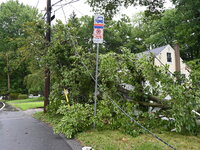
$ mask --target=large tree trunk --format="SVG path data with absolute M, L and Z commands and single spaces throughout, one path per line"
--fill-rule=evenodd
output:
M 50 72 L 49 68 L 46 68 L 45 71 L 45 80 L 44 95 L 44 99 L 45 97 L 44 102 L 44 111 L 46 114 L 47 110 L 46 108 L 49 104 L 49 100 L 50 90 Z
M 7 84 L 8 92 L 10 92 L 11 83 L 10 80 L 10 75 L 11 74 L 7 73 Z
M 10 75 L 11 74 L 7 73 L 7 85 L 8 91 L 8 95 L 6 99 L 10 100 L 10 92 L 11 86 Z

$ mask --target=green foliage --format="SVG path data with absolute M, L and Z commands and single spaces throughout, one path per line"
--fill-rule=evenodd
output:
M 41 112 L 35 112 L 37 113 L 33 114 L 33 117 L 37 119 L 47 123 L 51 125 L 52 126 L 53 126 L 57 125 L 62 117 L 61 115 L 47 113 Z
M 178 83 L 175 78 L 166 74 L 168 67 L 166 66 L 162 67 L 154 66 L 151 59 L 151 56 L 138 59 L 138 56 L 131 53 L 127 49 L 122 48 L 124 54 L 119 54 L 111 52 L 109 53 L 100 55 L 100 65 L 99 86 L 100 93 L 98 97 L 101 101 L 98 102 L 97 115 L 94 119 L 91 113 L 84 109 L 87 105 L 92 111 L 92 106 L 88 105 L 92 102 L 92 92 L 93 86 L 92 81 L 87 71 L 81 64 L 80 56 L 70 57 L 73 63 L 68 70 L 63 71 L 63 83 L 54 84 L 56 90 L 52 91 L 52 97 L 50 106 L 54 112 L 59 109 L 58 113 L 61 109 L 67 111 L 64 115 L 63 120 L 56 129 L 57 132 L 64 132 L 69 137 L 73 137 L 78 132 L 83 131 L 84 128 L 89 129 L 93 123 L 85 120 L 90 120 L 95 121 L 97 129 L 101 130 L 104 129 L 119 129 L 123 132 L 130 135 L 135 136 L 146 132 L 135 124 L 110 102 L 107 100 L 111 98 L 132 117 L 137 119 L 143 125 L 149 129 L 153 129 L 159 126 L 166 130 L 167 126 L 171 128 L 177 128 L 176 132 L 196 134 L 197 132 L 197 126 L 195 120 L 195 115 L 191 112 L 194 107 L 198 95 L 196 94 L 198 91 L 191 90 L 190 80 L 186 80 L 182 83 Z M 167 95 L 173 96 L 171 102 L 165 102 L 161 100 L 160 104 L 167 105 L 171 109 L 167 111 L 163 110 L 161 113 L 166 115 L 168 117 L 172 117 L 176 120 L 173 122 L 164 122 L 159 119 L 158 118 L 159 113 L 154 115 L 143 113 L 138 117 L 133 115 L 135 110 L 141 110 L 145 112 L 149 109 L 143 104 L 149 103 L 149 95 L 154 95 L 163 98 Z M 69 85 L 66 87 L 70 87 L 70 91 L 69 95 L 71 104 L 73 109 L 72 110 L 65 107 L 60 109 L 59 106 L 65 104 L 60 100 L 65 98 L 61 97 L 62 86 L 59 85 Z M 128 102 L 124 94 L 119 92 L 119 85 L 123 83 L 134 85 L 134 88 L 130 90 L 128 96 L 132 99 Z M 82 59 L 87 66 L 89 66 L 89 71 L 92 70 L 92 65 L 90 64 L 88 59 L 96 57 L 94 55 L 86 54 L 82 51 Z M 83 117 L 83 120 L 77 120 L 77 118 L 82 114 L 88 114 L 88 116 Z M 80 121 L 81 127 L 75 123 Z M 148 85 L 143 84 L 148 81 Z M 74 113 L 73 118 L 71 113 Z M 76 104 L 78 103 L 85 103 L 83 104 Z M 79 107 L 80 112 L 77 111 Z M 69 122 L 65 123 L 67 119 Z
M 87 0 L 88 4 L 89 2 L 90 6 L 92 6 L 95 11 L 95 12 L 99 13 L 103 13 L 104 14 L 108 17 L 112 17 L 121 9 L 118 9 L 122 6 L 126 7 L 131 6 L 141 5 L 142 6 L 147 6 L 148 10 L 147 9 L 147 14 L 157 14 L 162 10 L 164 2 L 163 0 L 159 0 L 151 2 L 152 1 L 146 0 L 117 0 L 119 1 L 113 0 L 108 1 L 94 0 Z
M 177 36 L 178 36 L 180 40 L 178 41 L 183 45 L 182 47 L 184 51 L 184 57 L 189 60 L 196 59 L 200 58 L 200 50 L 199 52 L 200 46 L 199 42 L 200 40 L 200 17 L 199 15 L 200 11 L 198 6 L 200 5 L 200 1 L 196 1 L 192 2 L 188 0 L 173 0 L 174 3 L 177 9 L 177 15 L 180 19 L 181 20 L 179 24 L 176 28 L 177 28 Z
M 17 100 L 19 95 L 19 93 L 10 93 L 9 96 L 11 100 Z
M 24 78 L 24 82 L 25 82 L 27 89 L 28 87 L 28 92 L 31 93 L 40 93 L 43 89 L 44 84 L 43 79 L 43 72 L 36 70 L 38 71 L 33 72 L 33 73 L 28 75 Z
M 2 76 L 4 84 L 2 84 L 4 90 L 2 92 L 8 91 L 6 92 L 8 93 L 13 91 L 16 92 L 27 92 L 23 83 L 23 79 L 27 74 L 26 63 L 25 65 L 24 59 L 21 58 L 20 54 L 17 53 L 17 49 L 23 44 L 17 39 L 20 38 L 26 38 L 27 36 L 23 30 L 24 24 L 37 18 L 37 14 L 38 14 L 37 10 L 26 5 L 21 4 L 17 1 L 16 1 L 11 0 L 4 3 L 4 2 L 0 4 L 0 38 L 1 36 L 0 45 L 0 68 L 2 71 Z M 7 87 L 6 85 L 7 82 Z
M 176 87 L 173 87 L 173 90 L 171 94 L 173 98 L 173 103 L 171 111 L 172 117 L 174 117 L 175 121 L 173 123 L 175 124 L 176 130 L 177 132 L 186 133 L 186 134 L 189 133 L 193 134 L 197 133 L 197 131 L 198 127 L 196 123 L 196 118 L 194 113 L 192 113 L 192 111 L 196 102 L 196 97 L 193 95 L 195 94 L 194 91 L 188 89 L 188 88 L 181 86 L 176 85 Z
M 18 99 L 27 99 L 28 97 L 28 95 L 26 94 L 19 94 L 18 97 Z
M 177 132 L 186 133 L 196 133 L 197 126 L 195 122 L 195 117 L 190 110 L 194 109 L 194 104 L 198 102 L 199 96 L 199 72 L 195 71 L 191 73 L 192 81 L 189 80 L 178 82 L 177 77 L 171 77 L 166 74 L 168 66 L 158 67 L 153 65 L 151 56 L 143 57 L 134 54 L 142 51 L 149 47 L 155 47 L 167 44 L 172 44 L 176 41 L 180 42 L 184 55 L 191 59 L 194 52 L 188 51 L 188 47 L 194 48 L 198 37 L 194 28 L 191 26 L 191 30 L 186 31 L 187 27 L 193 22 L 182 24 L 182 17 L 187 21 L 188 17 L 195 14 L 188 13 L 186 19 L 180 15 L 180 8 L 165 11 L 160 17 L 156 18 L 143 15 L 139 16 L 138 20 L 133 23 L 127 16 L 123 16 L 119 21 L 106 20 L 105 33 L 105 38 L 104 43 L 100 46 L 101 50 L 99 66 L 99 79 L 98 77 L 99 89 L 97 115 L 94 119 L 92 108 L 94 89 L 94 82 L 90 76 L 94 76 L 95 64 L 95 51 L 92 43 L 93 21 L 92 17 L 85 16 L 81 18 L 77 18 L 73 13 L 66 25 L 59 21 L 52 28 L 53 33 L 51 43 L 47 46 L 44 37 L 44 33 L 48 26 L 45 25 L 43 20 L 37 18 L 33 20 L 33 14 L 28 15 L 29 20 L 24 20 L 24 13 L 31 8 L 27 8 L 22 13 L 22 18 L 9 25 L 7 30 L 4 25 L 0 29 L 0 35 L 8 34 L 1 41 L 4 45 L 0 45 L 0 50 L 4 52 L 1 56 L 0 65 L 3 71 L 0 76 L 6 78 L 6 76 L 20 78 L 12 84 L 11 88 L 19 86 L 16 91 L 24 89 L 21 85 L 23 77 L 29 92 L 35 93 L 42 92 L 43 86 L 43 72 L 44 68 L 49 67 L 51 74 L 51 89 L 50 104 L 47 109 L 51 115 L 58 113 L 63 117 L 55 129 L 57 133 L 63 132 L 67 137 L 72 137 L 77 133 L 90 128 L 95 120 L 97 129 L 119 129 L 124 132 L 133 136 L 136 136 L 144 132 L 112 104 L 108 99 L 112 99 L 131 116 L 138 119 L 145 127 L 152 129 L 163 124 L 157 118 L 159 114 L 151 115 L 146 114 L 151 95 L 156 96 L 160 99 L 159 104 L 167 105 L 170 109 L 159 112 L 169 117 L 175 117 L 175 122 L 164 123 L 169 126 L 177 129 Z M 161 1 L 151 3 L 144 1 L 115 1 L 105 2 L 101 1 L 91 0 L 90 2 L 93 7 L 101 4 L 102 8 L 112 15 L 119 5 L 127 6 L 139 3 L 146 6 L 163 6 Z M 62 92 L 64 88 L 69 89 L 69 96 L 71 108 L 64 106 L 66 104 L 64 95 Z M 125 92 L 120 91 L 123 84 L 132 85 L 132 89 Z M 166 95 L 170 95 L 173 99 L 168 102 L 161 101 Z M 138 117 L 133 114 L 135 110 L 144 111 Z M 13 35 L 8 31 L 21 32 L 18 36 Z M 20 4 L 12 1 L 14 9 Z M 3 9 L 6 5 L 2 3 L 2 12 L 10 10 L 8 9 Z M 195 33 L 195 40 L 191 40 L 191 33 Z M 194 69 L 198 70 L 198 65 L 194 65 Z M 5 53 L 6 46 L 10 47 Z M 5 80 L 0 79 L 3 83 L 7 81 Z M 4 16 L 1 17 L 0 24 L 3 19 Z M 19 75 L 21 70 L 22 76 Z M 21 4 L 20 7 L 25 8 Z
M 55 133 L 62 133 L 68 138 L 72 138 L 76 133 L 87 130 L 88 129 L 91 127 L 92 123 L 90 119 L 93 114 L 93 109 L 90 105 L 86 104 L 85 105 L 81 104 L 75 104 L 68 108 L 67 106 L 63 106 L 56 112 L 59 114 L 60 114 L 64 115 L 62 119 L 60 121 L 56 126 L 54 129 Z

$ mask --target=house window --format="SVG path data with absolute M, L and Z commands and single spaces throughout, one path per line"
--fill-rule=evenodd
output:
M 167 53 L 167 62 L 172 62 L 172 60 L 171 53 Z

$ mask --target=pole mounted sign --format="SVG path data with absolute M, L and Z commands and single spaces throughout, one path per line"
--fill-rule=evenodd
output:
M 94 116 L 96 116 L 97 101 L 98 87 L 98 68 L 99 52 L 99 44 L 103 43 L 103 37 L 104 21 L 104 16 L 100 15 L 95 15 L 94 18 L 94 27 L 93 38 L 93 42 L 97 44 L 96 62 L 96 66 L 95 81 L 95 86 L 94 101 Z M 95 120 L 94 123 L 94 129 L 96 125 L 95 124 Z
M 96 43 L 103 43 L 103 36 L 104 22 L 104 16 L 100 15 L 95 15 L 94 18 L 94 27 L 93 38 L 93 42 Z

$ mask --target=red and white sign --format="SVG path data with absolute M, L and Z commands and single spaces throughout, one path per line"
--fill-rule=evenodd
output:
M 93 42 L 96 43 L 103 43 L 103 35 L 104 21 L 104 16 L 100 15 L 96 15 L 95 17 L 94 15 L 94 27 L 93 38 Z
M 103 41 L 103 29 L 94 29 L 94 34 L 93 35 L 94 39 L 99 39 L 97 40 L 102 39 Z

